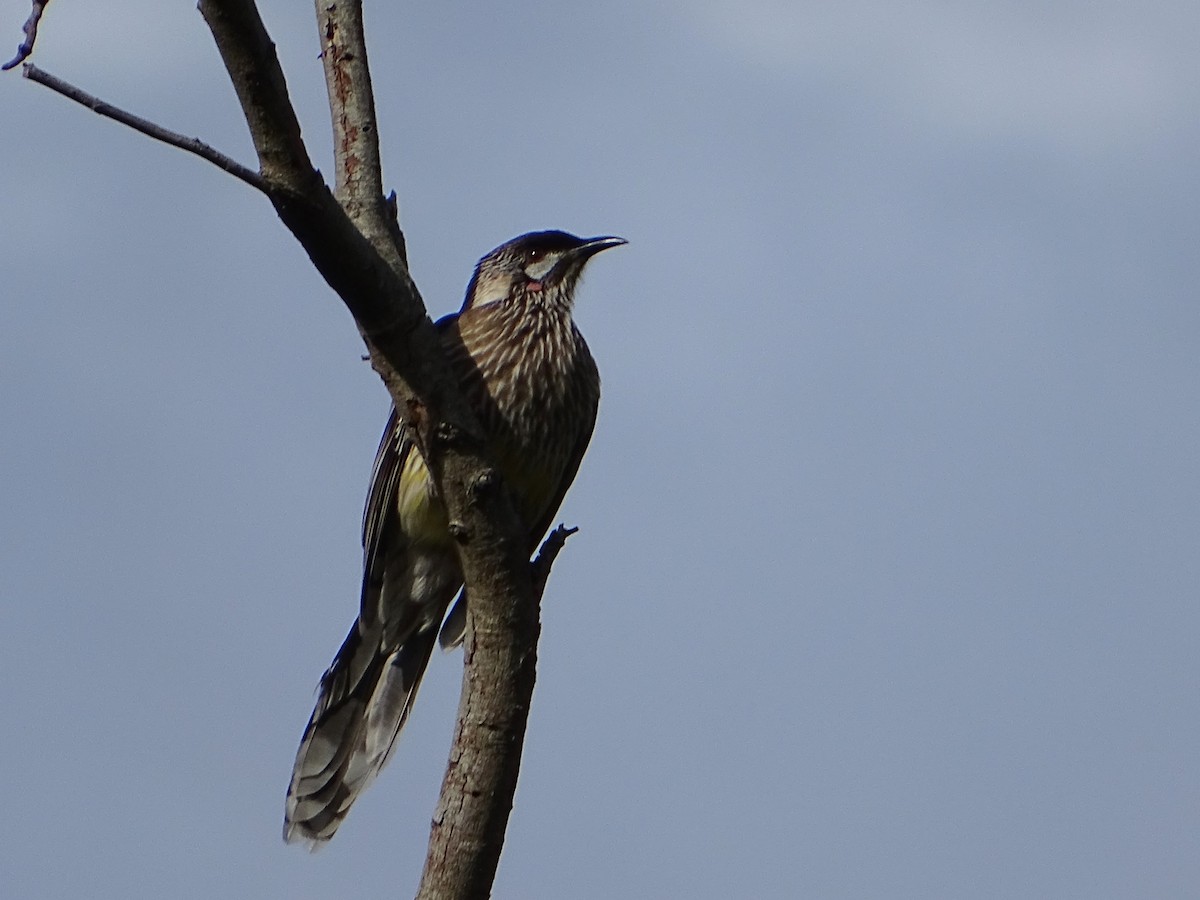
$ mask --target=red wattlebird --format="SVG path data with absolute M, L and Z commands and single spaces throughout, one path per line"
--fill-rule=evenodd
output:
M 451 649 L 462 641 L 466 625 L 466 597 L 447 514 L 408 427 L 393 408 L 376 457 L 363 522 L 364 568 L 359 616 L 320 683 L 317 703 L 303 734 L 287 794 L 284 840 L 326 841 L 332 837 L 358 795 L 386 763 L 407 718 L 435 643 Z M 582 239 L 558 230 L 526 234 L 500 246 L 479 260 L 460 311 L 436 323 L 445 351 L 466 397 L 490 438 L 490 449 L 528 531 L 530 554 L 546 531 L 576 473 L 594 428 L 601 386 L 596 365 L 572 317 L 575 290 L 586 263 L 594 254 L 626 242 L 617 236 Z M 446 616 L 456 593 L 460 599 Z

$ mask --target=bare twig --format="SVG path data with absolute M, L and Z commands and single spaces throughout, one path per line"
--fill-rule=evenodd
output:
M 197 155 L 259 190 L 268 194 L 268 186 L 260 174 L 251 170 L 197 138 L 191 138 L 167 129 L 106 102 L 61 79 L 31 64 L 26 64 L 23 69 L 23 76 L 48 88 L 90 109 L 100 115 L 112 119 L 154 139 Z
M 0 66 L 0 70 L 10 70 L 25 61 L 32 53 L 36 42 L 39 23 L 45 8 L 50 0 L 33 0 L 31 12 L 23 26 L 24 39 L 18 48 L 16 56 L 11 60 Z
M 547 535 L 542 544 L 538 554 L 532 563 L 533 571 L 532 575 L 535 593 L 540 597 L 544 591 L 552 566 L 569 537 L 579 531 L 578 527 L 567 527 L 560 524 Z
M 315 0 L 316 12 L 333 132 L 336 175 L 335 194 L 351 219 L 384 254 L 390 250 L 385 245 L 389 240 L 404 258 L 403 243 L 394 214 L 389 211 L 383 192 L 378 129 L 363 25 L 361 0 Z

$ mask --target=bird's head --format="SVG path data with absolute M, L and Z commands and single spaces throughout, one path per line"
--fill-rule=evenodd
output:
M 580 238 L 562 231 L 551 230 L 524 234 L 505 243 L 485 255 L 479 262 L 467 290 L 464 309 L 478 307 L 511 299 L 523 298 L 539 303 L 571 305 L 574 288 L 585 265 L 592 256 L 606 249 L 627 243 L 623 238 L 611 236 Z

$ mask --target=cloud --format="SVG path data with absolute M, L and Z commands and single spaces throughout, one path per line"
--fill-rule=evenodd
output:
M 1128 5 L 1114 2 L 1030 4 L 955 5 L 928 1 L 889 4 L 854 0 L 835 5 L 791 0 L 711 0 L 686 7 L 710 39 L 747 63 L 814 84 L 834 82 L 868 94 L 924 127 L 954 130 L 969 138 L 1022 137 L 1045 140 L 1068 149 L 1119 149 L 1151 139 L 1190 117 L 1200 96 L 1200 64 L 1191 44 L 1200 22 L 1200 9 L 1186 4 Z

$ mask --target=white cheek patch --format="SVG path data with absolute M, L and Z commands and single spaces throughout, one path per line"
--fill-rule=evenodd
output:
M 545 280 L 561 257 L 559 254 L 547 254 L 541 258 L 528 264 L 525 268 L 526 275 L 533 281 L 541 282 Z
M 494 277 L 483 279 L 476 285 L 473 302 L 473 306 L 480 306 L 505 300 L 508 296 L 510 291 L 510 284 L 509 279 L 501 277 Z

